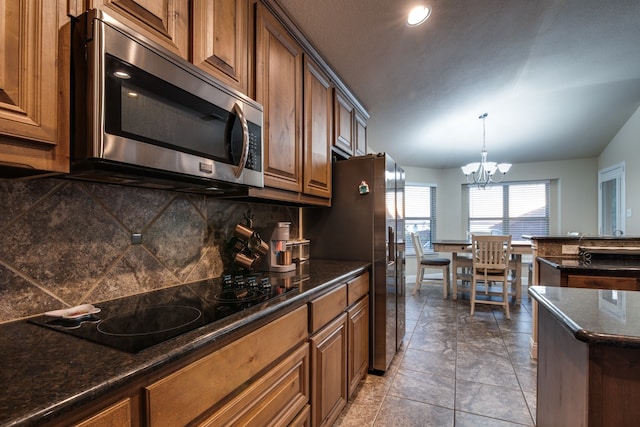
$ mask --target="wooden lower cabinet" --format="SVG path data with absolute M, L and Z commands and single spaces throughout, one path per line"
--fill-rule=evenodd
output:
M 311 427 L 311 412 L 310 405 L 307 404 L 304 408 L 289 425 L 291 427 Z
M 132 408 L 131 399 L 126 398 L 104 409 L 87 419 L 76 424 L 73 424 L 74 427 L 105 427 L 116 426 L 121 427 L 128 426 L 132 426 Z
M 288 425 L 293 422 L 297 422 L 298 417 L 308 413 L 309 389 L 309 345 L 305 343 L 278 365 L 249 386 L 240 394 L 226 404 L 213 415 L 198 425 L 207 427 L 241 425 L 261 426 L 272 425 Z
M 640 392 L 640 350 L 604 344 L 588 343 L 579 340 L 547 309 L 539 303 L 539 336 L 537 382 L 537 404 L 536 425 L 540 427 L 573 426 L 596 426 L 601 427 L 636 426 L 640 417 L 640 407 L 637 403 L 637 397 Z
M 231 394 L 259 379 L 258 375 L 292 349 L 297 347 L 307 339 L 307 307 L 303 306 L 281 317 L 249 334 L 146 387 L 145 388 L 148 424 L 152 426 L 182 426 L 211 411 Z
M 343 313 L 310 338 L 311 344 L 311 383 L 312 387 L 311 400 L 311 414 L 313 426 L 330 426 L 338 418 L 348 399 L 347 392 L 347 314 Z
M 565 268 L 556 268 L 547 262 L 537 261 L 538 279 L 538 283 L 543 286 L 553 286 L 583 288 L 622 290 L 631 291 L 640 290 L 640 274 L 634 270 L 621 270 L 616 271 L 595 269 L 595 268 L 578 270 Z
M 618 277 L 608 276 L 586 275 L 568 275 L 566 278 L 566 286 L 570 287 L 583 288 L 608 289 L 623 290 L 634 291 L 639 289 L 638 284 L 638 280 L 634 277 Z
M 369 364 L 369 297 L 368 294 L 347 310 L 348 316 L 348 377 L 349 383 L 348 392 L 348 396 L 351 397 L 357 388 L 360 381 L 367 375 Z

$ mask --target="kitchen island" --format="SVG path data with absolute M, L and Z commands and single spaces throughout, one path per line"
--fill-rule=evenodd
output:
M 640 406 L 636 403 L 640 391 L 640 292 L 627 291 L 534 286 L 529 289 L 529 293 L 538 304 L 538 350 L 537 425 L 543 427 L 564 425 L 587 426 L 621 426 L 636 425 L 640 416 Z
M 249 374 L 277 373 L 283 362 L 299 355 L 300 375 L 299 387 L 308 394 L 309 380 L 308 353 L 309 337 L 307 311 L 313 312 L 314 302 L 321 302 L 329 295 L 329 302 L 338 301 L 345 307 L 356 290 L 360 304 L 365 301 L 361 296 L 368 293 L 368 282 L 356 281 L 360 277 L 367 277 L 369 265 L 363 262 L 354 262 L 313 260 L 308 262 L 308 271 L 296 292 L 289 292 L 135 353 L 126 352 L 36 325 L 23 320 L 0 325 L 0 384 L 0 426 L 68 425 L 84 419 L 107 408 L 121 414 L 127 425 L 153 425 L 149 398 L 161 394 L 167 377 L 176 381 L 198 372 L 200 361 L 234 346 L 242 350 L 247 361 L 240 370 L 254 369 Z M 229 372 L 221 372 L 217 378 L 207 379 L 205 384 L 189 384 L 191 388 L 205 386 L 223 389 L 233 380 Z M 295 344 L 295 350 L 278 353 L 271 362 L 263 355 L 287 340 Z M 209 359 L 214 371 L 225 363 L 235 363 L 228 352 L 226 358 Z M 182 377 L 170 377 L 177 371 Z M 296 322 L 289 327 L 288 320 Z M 264 330 L 269 334 L 259 335 Z

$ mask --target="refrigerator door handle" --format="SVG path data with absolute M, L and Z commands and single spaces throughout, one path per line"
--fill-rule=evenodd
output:
M 388 229 L 388 248 L 389 253 L 388 254 L 388 258 L 389 264 L 391 264 L 396 261 L 395 239 L 395 234 L 393 228 L 389 226 Z

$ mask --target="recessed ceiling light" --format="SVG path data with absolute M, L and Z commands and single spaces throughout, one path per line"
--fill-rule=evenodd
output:
M 419 25 L 427 20 L 430 15 L 431 10 L 428 6 L 424 5 L 420 5 L 413 8 L 409 13 L 407 21 L 407 25 L 411 26 L 415 26 Z

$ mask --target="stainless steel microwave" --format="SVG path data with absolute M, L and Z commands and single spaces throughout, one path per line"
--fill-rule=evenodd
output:
M 262 140 L 263 111 L 261 106 L 242 94 L 225 86 L 192 64 L 129 29 L 101 11 L 93 10 L 82 15 L 73 22 L 72 56 L 72 148 L 71 173 L 72 177 L 115 183 L 211 194 L 240 192 L 247 187 L 263 187 Z

